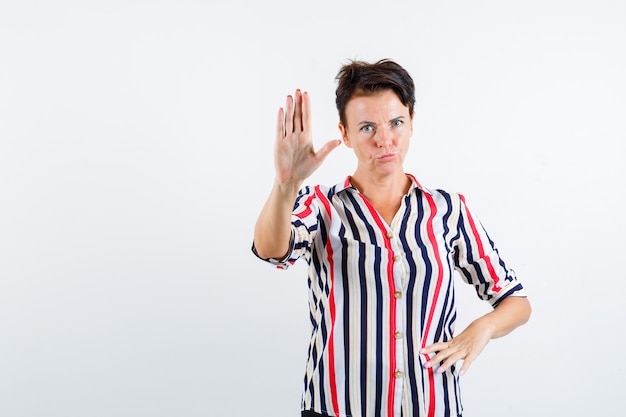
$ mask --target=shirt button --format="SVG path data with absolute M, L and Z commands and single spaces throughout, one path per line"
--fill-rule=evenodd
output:
M 399 332 L 395 332 L 394 337 L 397 339 L 401 339 L 403 337 L 402 333 L 398 331 Z
M 397 290 L 394 294 L 394 296 L 397 300 L 398 299 L 402 297 L 402 292 L 398 291 Z
M 396 370 L 394 374 L 396 378 L 400 378 L 404 375 L 403 374 L 400 370 Z
M 393 259 L 396 263 L 397 262 L 401 259 L 401 256 L 399 255 L 395 255 Z
M 389 239 L 393 237 L 393 232 L 389 231 L 388 231 L 386 236 L 388 237 L 386 238 L 390 238 Z

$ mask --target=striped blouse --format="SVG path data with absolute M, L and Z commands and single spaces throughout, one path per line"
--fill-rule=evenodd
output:
M 453 278 L 455 269 L 464 281 L 474 286 L 478 296 L 494 307 L 508 295 L 525 296 L 524 289 L 500 257 L 498 251 L 479 222 L 467 209 L 463 196 L 422 187 L 414 177 L 409 175 L 412 184 L 391 224 L 386 223 L 367 199 L 346 179 L 344 183 L 331 187 L 318 186 L 301 188 L 292 213 L 292 245 L 287 258 L 266 260 L 282 268 L 287 268 L 302 256 L 309 264 L 308 278 L 310 319 L 312 325 L 302 400 L 302 409 L 335 416 L 418 416 L 439 417 L 460 415 L 462 411 L 457 370 L 454 366 L 442 374 L 422 365 L 431 359 L 419 349 L 436 342 L 453 338 L 456 316 Z

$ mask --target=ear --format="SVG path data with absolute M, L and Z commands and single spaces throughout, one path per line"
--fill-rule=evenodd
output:
M 346 129 L 342 123 L 339 123 L 338 126 L 339 129 L 344 143 L 348 148 L 351 148 L 351 144 L 349 138 L 348 138 Z

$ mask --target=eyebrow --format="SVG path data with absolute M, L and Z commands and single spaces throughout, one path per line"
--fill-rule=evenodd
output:
M 367 121 L 362 121 L 357 124 L 358 126 L 363 125 L 376 125 L 376 123 L 375 122 Z M 404 116 L 397 116 L 397 117 L 390 119 L 389 122 L 392 122 L 398 120 L 407 118 Z

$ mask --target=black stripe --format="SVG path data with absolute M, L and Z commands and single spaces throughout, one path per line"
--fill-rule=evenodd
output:
M 364 415 L 369 415 L 367 408 L 367 393 L 367 351 L 368 329 L 368 307 L 366 272 L 365 264 L 366 260 L 366 254 L 364 248 L 359 249 L 358 267 L 359 273 L 360 297 L 361 308 L 360 313 L 360 344 L 360 373 L 361 379 L 360 383 L 361 391 L 361 413 Z
M 366 228 L 367 229 L 370 241 L 368 242 L 371 244 L 376 245 L 377 243 L 376 233 L 369 218 L 365 214 L 363 210 L 361 209 L 360 205 L 365 203 L 358 203 L 354 197 L 352 193 L 347 193 L 347 198 L 351 201 L 353 210 L 356 212 L 357 216 L 361 221 Z M 362 199 L 365 197 L 359 197 Z
M 376 338 L 375 361 L 376 365 L 375 370 L 375 396 L 376 400 L 375 407 L 376 412 L 382 408 L 382 389 L 383 372 L 382 368 L 383 360 L 382 354 L 383 350 L 383 334 L 382 330 L 383 324 L 383 311 L 382 288 L 382 277 L 380 276 L 381 260 L 382 255 L 380 247 L 376 247 L 375 252 L 374 267 L 375 275 L 374 280 L 376 288 Z
M 420 366 L 417 356 L 416 348 L 412 342 L 414 339 L 414 305 L 412 301 L 412 295 L 415 289 L 417 274 L 417 266 L 412 256 L 407 256 L 406 259 L 409 266 L 409 279 L 405 296 L 407 310 L 406 319 L 406 327 L 405 332 L 407 348 L 407 354 L 408 364 L 418 364 L 415 366 L 408 366 L 408 372 L 409 384 L 412 398 L 418 398 L 417 385 L 416 366 Z M 401 224 L 400 233 L 400 238 L 403 243 L 403 247 L 410 247 L 407 238 L 408 222 L 411 212 L 410 210 L 406 210 Z M 411 207 L 410 200 L 412 195 L 408 195 L 405 199 L 405 203 L 406 207 Z M 417 349 L 421 348 L 418 345 Z
M 429 298 L 429 291 L 432 278 L 433 268 L 428 255 L 427 246 L 423 239 L 420 231 L 422 223 L 425 221 L 425 215 L 423 199 L 417 199 L 418 213 L 418 219 L 415 225 L 415 233 L 417 242 L 425 268 L 423 276 L 424 282 L 422 286 L 422 290 L 420 306 L 420 334 L 424 337 L 426 314 L 428 310 Z
M 349 332 L 350 326 L 350 307 L 349 298 L 350 284 L 348 281 L 348 246 L 344 244 L 342 247 L 342 252 L 341 267 L 342 275 L 343 295 L 342 299 L 343 305 L 343 329 L 344 361 L 344 368 L 345 384 L 343 388 L 344 390 L 345 399 L 346 415 L 351 415 L 350 396 L 350 336 Z

